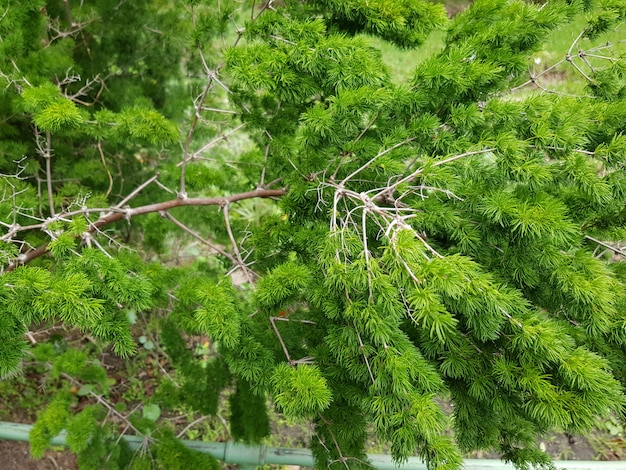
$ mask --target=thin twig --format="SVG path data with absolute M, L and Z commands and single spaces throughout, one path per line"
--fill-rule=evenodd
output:
M 510 92 L 514 92 L 530 84 L 537 84 L 537 79 L 544 75 L 548 73 L 552 70 L 565 62 L 567 60 L 564 58 L 545 69 L 539 73 L 535 75 L 531 74 L 531 78 L 527 81 L 509 90 Z
M 372 120 L 368 123 L 357 137 L 353 142 L 353 144 L 356 144 L 365 134 L 379 118 L 384 110 L 381 109 Z
M 586 26 L 575 39 L 570 46 L 566 55 L 566 60 L 570 60 L 572 53 L 573 50 L 576 45 L 588 30 L 588 26 Z
M 201 416 L 201 417 L 197 419 L 190 423 L 178 433 L 176 437 L 179 439 L 183 437 L 187 431 L 197 424 L 209 418 L 209 416 Z
M 372 384 L 375 384 L 375 380 L 373 374 L 367 355 L 365 353 L 365 347 L 359 332 L 356 325 L 353 321 L 353 325 L 359 341 L 359 345 L 367 367 L 370 378 L 371 378 Z
M 180 196 L 182 199 L 186 198 L 186 165 L 189 158 L 189 150 L 192 139 L 200 117 L 200 112 L 213 83 L 211 79 L 209 79 L 199 98 L 199 100 L 195 110 L 191 125 L 189 129 L 183 150 L 183 156 L 181 172 L 180 189 Z
M 202 107 L 203 112 L 204 111 L 207 111 L 221 113 L 234 115 L 239 114 L 235 111 L 222 109 L 206 107 Z
M 287 348 L 277 327 L 275 321 L 278 317 L 270 317 L 269 319 L 272 327 L 277 337 L 285 355 L 289 364 L 293 366 L 293 362 L 290 356 Z
M 340 186 L 345 186 L 346 182 L 365 169 L 370 165 L 377 159 L 396 149 L 401 146 L 405 145 L 417 139 L 417 137 L 409 137 L 402 141 L 385 150 L 380 152 L 375 156 L 356 170 L 350 174 L 341 181 Z
M 181 166 L 190 161 L 196 160 L 200 155 L 202 153 L 206 151 L 218 143 L 222 140 L 225 140 L 231 135 L 246 125 L 242 123 L 229 131 L 220 135 L 201 147 L 200 149 L 193 153 L 193 155 L 187 157 L 186 161 L 184 160 L 176 165 Z
M 196 232 L 191 229 L 185 225 L 173 216 L 167 211 L 161 211 L 161 216 L 173 222 L 177 226 L 207 246 L 221 255 L 229 259 L 232 263 L 237 264 L 238 262 L 233 256 L 218 246 L 205 239 Z
M 135 432 L 137 436 L 141 436 L 144 434 L 138 430 L 125 416 L 120 413 L 107 401 L 97 394 L 91 390 L 88 390 L 89 394 L 97 400 L 101 404 L 107 408 L 111 413 L 115 415 L 119 418 L 131 429 Z M 83 384 L 79 381 L 73 377 L 65 373 L 61 374 L 77 386 L 82 386 Z
M 620 249 L 610 245 L 595 238 L 587 235 L 585 235 L 585 238 L 594 242 L 621 256 L 626 257 L 626 252 Z
M 241 255 L 239 248 L 232 231 L 229 218 L 229 203 L 227 202 L 222 205 L 226 229 L 232 245 L 238 264 L 242 270 L 245 276 L 249 283 L 253 283 L 254 279 L 246 265 Z
M 140 192 L 146 187 L 153 182 L 159 177 L 159 173 L 157 173 L 140 185 L 134 190 L 115 206 L 115 208 L 121 208 L 128 202 L 132 199 Z
M 348 458 L 344 457 L 340 447 L 331 427 L 331 423 L 319 412 L 318 415 L 322 421 L 326 424 L 328 431 L 333 441 L 339 456 L 338 461 L 344 464 L 347 470 L 350 470 L 349 466 L 347 462 Z
M 45 147 L 42 147 L 39 139 L 37 139 L 40 153 L 43 157 L 45 161 L 46 183 L 48 198 L 50 215 L 54 217 L 55 213 L 54 203 L 53 198 L 52 175 L 51 164 L 52 153 L 51 144 L 51 135 L 49 131 L 46 131 L 45 143 Z M 36 129 L 37 136 L 39 136 L 38 130 Z
M 68 95 L 64 92 L 65 96 L 69 99 L 75 102 L 83 105 L 88 107 L 93 106 L 97 103 L 100 97 L 106 86 L 105 81 L 114 74 L 109 74 L 103 80 L 98 74 L 92 79 L 87 79 L 86 84 L 82 88 L 72 95 Z M 100 83 L 100 88 L 97 93 L 95 97 L 92 102 L 87 102 L 83 100 L 78 99 L 78 97 L 86 95 L 88 91 L 92 88 L 95 83 Z
M 105 198 L 108 198 L 112 190 L 113 186 L 113 178 L 111 173 L 106 162 L 104 154 L 102 147 L 102 143 L 101 140 L 98 140 L 97 146 L 101 159 L 103 165 L 107 173 L 109 180 L 109 186 L 105 194 Z
M 587 75 L 571 58 L 568 58 L 568 62 L 570 62 L 573 67 L 577 70 L 579 74 L 583 76 L 589 83 L 596 84 L 597 82 Z
M 262 170 L 260 183 L 256 186 L 259 188 L 262 188 L 266 186 L 264 184 L 266 172 L 269 153 L 270 145 L 269 141 L 266 145 L 264 156 L 264 162 Z
M 368 245 L 367 234 L 367 223 L 368 205 L 366 204 L 362 210 L 362 233 L 363 247 L 365 258 L 365 267 L 367 275 L 368 281 L 368 292 L 369 290 L 368 302 L 373 305 L 374 299 L 372 281 L 371 271 L 370 266 L 370 257 Z
M 425 168 L 423 166 L 417 170 L 387 187 L 372 199 L 377 199 L 378 197 L 382 197 L 386 194 L 393 193 L 398 186 L 414 179 L 419 175 L 424 172 Z M 442 160 L 438 160 L 431 164 L 432 167 L 440 166 L 457 160 L 469 156 L 492 152 L 496 149 L 492 148 L 486 148 L 480 150 L 467 152 L 449 157 Z

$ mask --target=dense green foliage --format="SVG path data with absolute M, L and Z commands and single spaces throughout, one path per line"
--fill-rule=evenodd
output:
M 252 1 L 0 1 L 0 251 L 0 376 L 10 380 L 28 356 L 61 381 L 57 395 L 41 414 L 32 434 L 32 454 L 39 457 L 62 428 L 82 468 L 212 468 L 217 464 L 180 446 L 160 410 L 186 409 L 210 416 L 228 394 L 231 434 L 240 441 L 258 443 L 270 434 L 268 403 L 278 412 L 316 424 L 311 444 L 320 468 L 366 468 L 365 439 L 372 429 L 398 462 L 417 453 L 433 468 L 460 469 L 462 451 L 492 449 L 522 468 L 529 462 L 550 466 L 535 437 L 554 429 L 581 433 L 608 412 L 624 417 L 626 374 L 626 263 L 618 245 L 626 236 L 626 64 L 612 44 L 596 43 L 626 19 L 624 1 L 557 1 L 545 4 L 498 0 L 480 0 L 449 21 L 442 6 L 422 0 L 321 0 L 256 3 Z M 158 345 L 169 357 L 169 372 L 138 414 L 110 403 L 112 381 L 94 353 L 34 340 L 29 331 L 49 324 L 75 328 L 125 359 L 137 351 L 137 317 L 159 323 Z M 564 58 L 588 85 L 581 97 L 530 90 L 529 61 L 549 34 L 583 14 L 587 25 Z M 418 48 L 435 28 L 448 28 L 444 50 L 417 64 L 410 83 L 397 84 L 372 42 L 371 35 L 404 48 Z M 117 442 L 119 428 L 146 436 L 146 447 L 136 456 Z M 193 350 L 193 339 L 206 337 L 210 352 L 202 357 Z M 443 412 L 440 398 L 455 405 L 451 417 Z

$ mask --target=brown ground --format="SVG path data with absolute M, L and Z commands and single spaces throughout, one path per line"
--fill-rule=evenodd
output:
M 78 468 L 75 457 L 69 452 L 47 452 L 43 459 L 37 460 L 30 458 L 29 449 L 29 444 L 25 442 L 5 441 L 0 441 L 0 467 L 4 470 L 73 470 Z

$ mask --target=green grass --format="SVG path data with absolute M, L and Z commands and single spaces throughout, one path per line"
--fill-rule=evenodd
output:
M 415 49 L 402 49 L 389 42 L 373 37 L 368 37 L 373 46 L 381 50 L 383 62 L 388 66 L 391 71 L 394 83 L 399 84 L 404 83 L 408 83 L 411 79 L 418 64 L 427 58 L 440 52 L 444 47 L 444 41 L 446 34 L 446 30 L 437 30 L 430 35 L 423 45 Z

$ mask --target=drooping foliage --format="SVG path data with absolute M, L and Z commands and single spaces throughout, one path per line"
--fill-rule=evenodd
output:
M 618 1 L 556 1 L 543 4 L 501 0 L 478 0 L 450 21 L 442 6 L 421 0 L 215 1 L 3 1 L 0 22 L 0 263 L 0 376 L 11 379 L 29 355 L 64 385 L 40 416 L 31 436 L 33 455 L 40 456 L 61 428 L 68 431 L 68 444 L 83 468 L 137 468 L 216 465 L 179 444 L 159 410 L 190 410 L 205 415 L 217 414 L 221 400 L 229 403 L 230 431 L 235 439 L 256 444 L 269 435 L 272 410 L 315 424 L 311 444 L 319 468 L 366 468 L 366 438 L 373 430 L 397 461 L 419 454 L 431 468 L 461 469 L 463 451 L 493 449 L 522 469 L 528 462 L 550 467 L 535 438 L 553 429 L 584 433 L 597 417 L 613 413 L 624 418 L 626 375 L 626 255 L 619 245 L 626 237 L 626 74 L 619 48 L 603 39 L 626 19 L 626 6 Z M 112 380 L 92 352 L 35 341 L 30 331 L 44 324 L 77 329 L 124 359 L 147 341 L 135 323 L 138 318 L 158 324 L 159 354 L 167 354 L 167 372 L 138 414 L 110 405 Z M 583 14 L 587 23 L 563 60 L 587 86 L 581 95 L 542 87 L 530 61 L 548 37 Z M 411 80 L 401 84 L 375 46 L 384 40 L 404 49 L 419 49 L 434 29 L 447 29 L 443 48 L 415 64 Z M 116 438 L 118 421 L 153 445 L 135 455 Z M 195 337 L 206 339 L 206 355 L 194 350 Z M 442 399 L 455 405 L 451 416 L 443 412 Z

